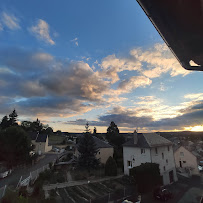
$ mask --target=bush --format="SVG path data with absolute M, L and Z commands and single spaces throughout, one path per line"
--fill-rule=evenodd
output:
M 107 161 L 105 167 L 105 175 L 108 176 L 117 176 L 117 165 L 114 159 L 110 156 Z
M 146 164 L 142 164 L 139 166 L 135 167 L 131 169 L 130 170 L 130 175 L 135 181 L 138 185 L 138 191 L 141 193 L 149 192 L 150 191 L 158 185 L 162 185 L 162 178 L 160 175 L 160 173 L 159 164 L 153 163 L 144 163 Z

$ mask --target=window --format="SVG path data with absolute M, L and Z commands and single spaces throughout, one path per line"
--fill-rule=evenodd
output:
M 184 156 L 184 152 L 180 152 L 180 156 Z
M 155 153 L 158 154 L 158 150 L 159 149 L 155 148 Z
M 145 154 L 145 149 L 141 149 L 141 154 Z
M 164 165 L 163 169 L 165 172 L 166 169 Z
M 129 169 L 130 168 L 132 167 L 132 161 L 127 161 L 127 165 Z
M 170 151 L 170 146 L 168 146 L 168 151 Z
M 168 159 L 166 159 L 166 164 L 168 164 Z
M 162 153 L 162 159 L 164 159 L 164 153 Z

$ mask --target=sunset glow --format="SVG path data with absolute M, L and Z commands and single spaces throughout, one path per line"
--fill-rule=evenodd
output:
M 52 0 L 38 1 L 13 1 L 10 5 L 7 0 L 1 0 L 0 21 L 0 37 L 1 41 L 0 50 L 0 113 L 1 119 L 15 108 L 19 116 L 19 121 L 40 119 L 42 123 L 47 124 L 57 130 L 72 132 L 83 132 L 85 123 L 89 122 L 91 131 L 95 126 L 99 132 L 105 132 L 111 121 L 115 122 L 121 132 L 133 132 L 137 127 L 144 132 L 193 130 L 191 131 L 203 131 L 203 99 L 202 72 L 192 72 L 184 69 L 171 52 L 137 2 L 132 0 L 74 1 L 61 0 L 60 2 Z
M 185 130 L 192 131 L 200 131 L 201 132 L 202 131 L 203 133 L 203 126 L 195 126 L 193 127 L 185 127 Z

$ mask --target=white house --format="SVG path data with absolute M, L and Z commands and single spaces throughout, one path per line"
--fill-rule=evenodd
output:
M 123 145 L 123 152 L 124 170 L 124 174 L 129 175 L 129 170 L 134 167 L 141 165 L 143 163 L 155 163 L 159 164 L 160 171 L 160 175 L 163 176 L 163 184 L 166 185 L 171 183 L 177 181 L 177 177 L 176 172 L 175 163 L 172 145 L 172 142 L 162 137 L 155 133 L 137 133 L 135 130 L 134 135 L 134 137 Z
M 190 174 L 197 175 L 199 175 L 198 164 L 198 158 L 200 158 L 200 155 L 197 153 L 193 151 L 191 151 L 182 146 L 179 146 L 174 148 L 174 154 L 176 166 L 177 168 L 184 169 L 188 170 Z
M 44 134 L 40 134 L 36 132 L 31 133 L 29 134 L 31 139 L 32 144 L 35 146 L 34 151 L 40 155 L 51 150 L 52 148 L 52 146 L 49 146 L 48 143 L 48 135 Z

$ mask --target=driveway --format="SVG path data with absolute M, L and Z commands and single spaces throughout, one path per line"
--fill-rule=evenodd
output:
M 51 153 L 47 153 L 44 158 L 40 159 L 36 164 L 32 166 L 28 166 L 25 168 L 20 168 L 14 169 L 14 171 L 7 177 L 3 179 L 0 179 L 0 188 L 6 185 L 14 185 L 12 186 L 16 187 L 18 183 L 21 176 L 22 176 L 22 180 L 23 179 L 27 178 L 30 174 L 30 172 L 34 171 L 53 161 L 58 157 L 58 154 Z

